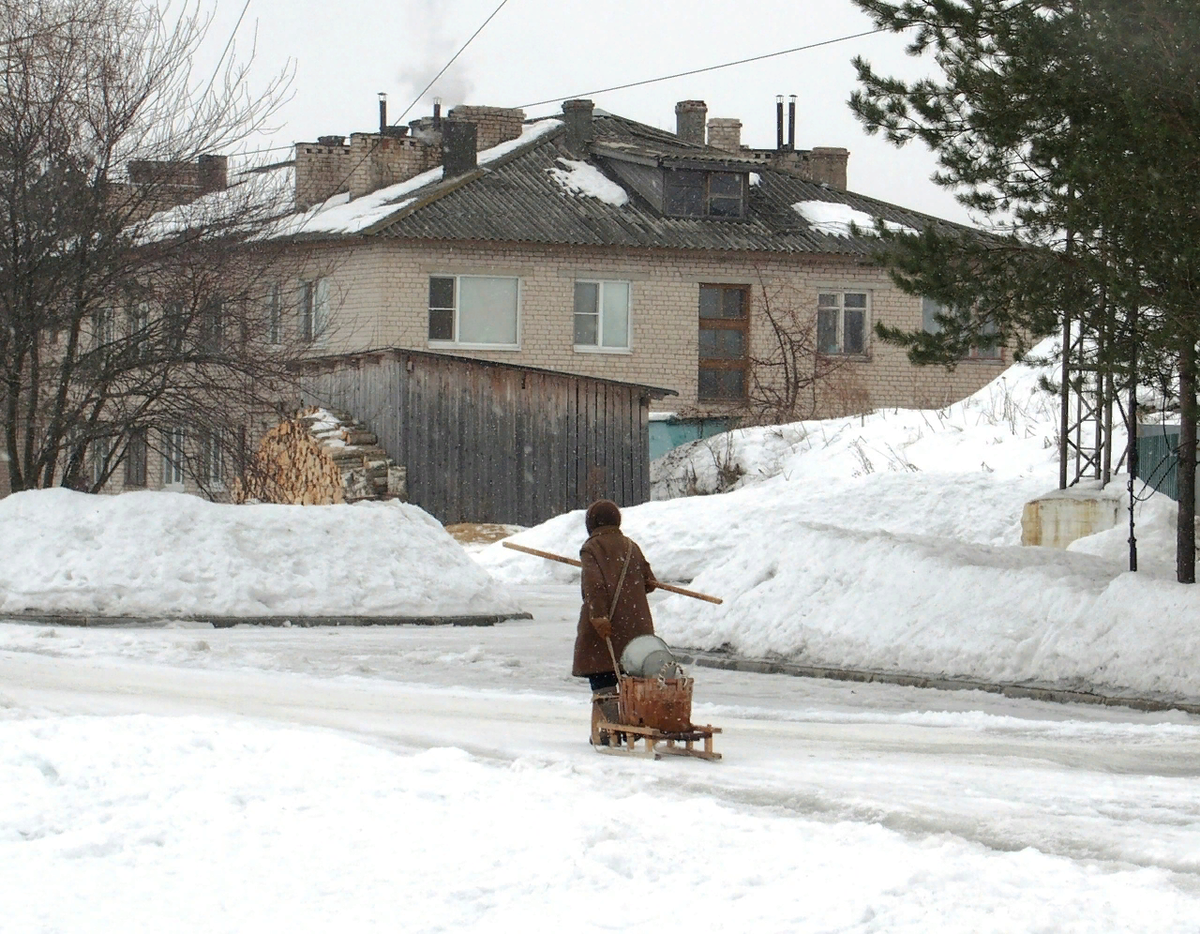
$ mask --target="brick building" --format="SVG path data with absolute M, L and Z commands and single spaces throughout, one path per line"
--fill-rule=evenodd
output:
M 1005 357 L 1000 349 L 975 353 L 954 370 L 913 367 L 902 350 L 873 339 L 874 322 L 912 329 L 932 319 L 921 299 L 901 293 L 873 262 L 876 220 L 914 230 L 950 223 L 854 193 L 846 188 L 848 152 L 834 147 L 797 150 L 782 129 L 776 149 L 756 150 L 741 146 L 739 120 L 708 117 L 703 101 L 680 101 L 673 133 L 596 110 L 589 100 L 564 102 L 562 119 L 527 122 L 521 110 L 464 106 L 396 129 L 381 121 L 380 131 L 297 144 L 295 168 L 297 213 L 285 225 L 284 236 L 305 244 L 308 282 L 319 282 L 321 308 L 297 326 L 312 334 L 313 352 L 323 354 L 390 348 L 427 350 L 672 388 L 679 395 L 654 404 L 694 416 L 746 414 L 772 377 L 767 364 L 778 351 L 774 326 L 782 316 L 809 330 L 813 359 L 831 375 L 810 389 L 807 414 L 836 415 L 888 406 L 933 406 L 958 400 L 993 378 Z

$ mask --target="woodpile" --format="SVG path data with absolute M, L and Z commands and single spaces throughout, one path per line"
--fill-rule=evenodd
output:
M 370 499 L 405 498 L 405 473 L 378 444 L 376 435 L 347 415 L 313 407 L 304 410 L 267 432 L 234 489 L 235 501 L 311 505 L 322 505 Z

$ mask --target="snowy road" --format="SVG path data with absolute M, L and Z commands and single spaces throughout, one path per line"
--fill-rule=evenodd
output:
M 1191 931 L 1200 905 L 1200 720 L 1180 714 L 1062 706 L 979 695 L 697 669 L 696 720 L 721 725 L 724 762 L 623 760 L 595 755 L 586 744 L 586 691 L 565 674 L 577 603 L 572 587 L 549 586 L 517 594 L 536 618 L 487 629 L 231 629 L 48 630 L 0 624 L 0 778 L 19 793 L 0 810 L 0 900 L 26 909 L 0 919 L 0 930 L 110 930 L 160 929 L 166 917 L 179 929 L 261 930 L 261 912 L 301 930 L 388 928 L 401 912 L 407 930 L 506 930 L 518 918 L 524 930 L 648 930 L 689 917 L 688 930 L 917 930 L 939 920 L 946 930 Z M 206 798 L 206 813 L 229 816 L 228 830 L 194 839 L 196 816 L 184 803 L 209 766 L 225 768 L 244 789 Z M 154 900 L 127 899 L 94 880 L 134 871 L 193 904 L 194 917 L 163 914 Z M 216 850 L 232 879 L 244 867 L 260 880 L 252 889 L 239 881 L 217 898 L 189 877 L 198 853 Z M 398 835 L 435 854 L 409 867 L 402 885 L 390 867 Z M 116 789 L 144 786 L 144 796 L 164 795 L 152 815 L 136 811 Z M 639 902 L 632 915 L 598 910 L 613 891 Z M 286 816 L 247 818 L 247 801 L 276 801 Z M 191 735 L 184 753 L 160 759 L 165 736 Z M 272 859 L 290 874 L 287 884 L 248 867 Z M 299 856 L 311 846 L 330 850 L 319 871 Z M 440 864 L 436 841 L 448 835 L 459 843 Z M 118 748 L 108 772 L 86 764 Z M 360 795 L 379 825 L 361 827 Z M 329 838 L 348 819 L 355 825 L 347 840 Z M 52 815 L 65 809 L 80 821 L 69 827 Z M 324 884 L 294 889 L 307 872 Z M 80 849 L 78 834 L 100 836 Z

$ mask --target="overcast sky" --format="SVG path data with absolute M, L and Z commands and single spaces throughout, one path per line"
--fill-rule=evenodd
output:
M 951 195 L 928 180 L 935 164 L 932 155 L 916 143 L 899 150 L 863 131 L 845 104 L 856 83 L 851 58 L 859 53 L 887 72 L 911 77 L 929 67 L 904 55 L 904 37 L 883 33 L 741 66 L 600 94 L 599 89 L 777 51 L 869 30 L 872 22 L 848 0 L 624 0 L 510 0 L 402 122 L 429 113 L 435 95 L 446 109 L 458 103 L 525 107 L 528 117 L 560 112 L 559 102 L 530 106 L 536 101 L 590 95 L 600 108 L 671 130 L 677 100 L 703 99 L 711 117 L 736 117 L 743 122 L 743 143 L 758 147 L 775 146 L 775 95 L 798 94 L 797 147 L 840 146 L 850 149 L 849 186 L 853 190 L 957 221 L 968 217 Z M 397 122 L 421 89 L 498 6 L 501 0 L 343 0 L 333 3 L 297 3 L 293 0 L 251 0 L 237 34 L 235 55 L 245 56 L 256 38 L 256 73 L 263 78 L 290 59 L 295 65 L 294 97 L 282 113 L 284 124 L 270 142 L 277 145 L 378 127 L 377 91 L 387 92 L 390 122 Z M 220 52 L 242 11 L 244 0 L 221 0 L 208 40 L 212 55 Z

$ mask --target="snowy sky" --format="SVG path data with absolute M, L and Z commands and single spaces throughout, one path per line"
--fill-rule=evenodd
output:
M 931 154 L 915 144 L 900 150 L 864 133 L 845 104 L 856 83 L 850 59 L 860 53 L 886 72 L 912 77 L 930 68 L 904 55 L 904 37 L 879 34 L 740 66 L 614 92 L 596 93 L 600 89 L 806 45 L 870 30 L 873 24 L 847 0 L 801 3 L 767 0 L 741 5 L 723 0 L 607 0 L 603 5 L 575 0 L 509 0 L 458 60 L 402 121 L 401 116 L 420 90 L 497 7 L 500 0 L 406 0 L 402 3 L 355 0 L 298 7 L 282 0 L 250 0 L 236 35 L 235 54 L 245 56 L 257 42 L 254 77 L 261 82 L 290 59 L 295 65 L 294 97 L 281 113 L 282 124 L 267 145 L 285 145 L 325 134 L 369 130 L 378 125 L 377 92 L 387 92 L 390 122 L 405 121 L 429 113 L 435 95 L 448 107 L 461 103 L 524 107 L 530 117 L 560 112 L 559 101 L 530 107 L 537 101 L 590 95 L 601 108 L 672 130 L 677 100 L 704 99 L 711 117 L 735 117 L 743 121 L 743 142 L 761 148 L 775 145 L 775 95 L 798 94 L 797 147 L 842 146 L 850 150 L 849 179 L 851 189 L 953 220 L 967 220 L 966 212 L 945 192 L 927 180 L 935 165 Z M 243 11 L 244 0 L 226 0 L 217 7 L 206 50 L 210 61 L 218 56 Z M 196 67 L 207 75 L 203 54 Z

